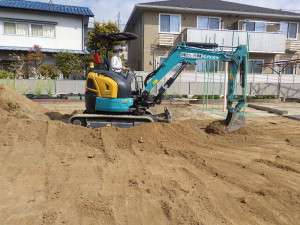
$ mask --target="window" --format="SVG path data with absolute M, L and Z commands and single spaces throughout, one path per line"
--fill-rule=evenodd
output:
M 294 67 L 287 67 L 289 68 L 285 68 L 285 70 L 281 73 L 284 74 L 296 74 L 296 68 Z
M 167 57 L 162 57 L 161 55 L 159 58 L 158 56 L 157 67 L 157 68 L 162 64 Z M 171 70 L 173 72 L 177 71 L 179 69 L 180 65 L 180 63 L 178 63 L 178 64 L 174 66 Z
M 285 34 L 286 34 L 288 39 L 296 39 L 297 37 L 298 27 L 298 23 L 290 22 L 281 22 L 280 25 L 280 31 Z
M 261 74 L 263 73 L 263 67 L 257 65 L 262 64 L 265 62 L 262 60 L 251 59 L 249 60 L 248 61 L 248 73 Z
M 197 60 L 196 71 L 199 72 L 211 72 L 213 73 L 218 71 L 218 62 L 216 61 Z
M 54 38 L 55 36 L 55 26 L 48 25 L 28 24 L 24 23 L 4 22 L 4 34 L 10 34 L 26 36 L 32 36 L 49 37 Z
M 281 74 L 296 74 L 296 67 L 292 66 L 287 66 L 283 64 L 280 66 L 278 66 L 274 69 L 278 72 L 282 71 L 281 72 Z
M 88 77 L 87 86 L 88 88 L 96 90 L 96 88 L 93 80 L 89 78 Z
M 265 32 L 266 32 L 266 23 L 264 22 L 252 22 L 248 21 L 250 22 L 245 22 L 244 26 L 244 30 L 247 31 Z
M 54 26 L 44 25 L 31 24 L 32 35 L 34 36 L 51 37 L 55 37 L 55 30 Z
M 198 28 L 203 29 L 220 29 L 221 20 L 220 18 L 208 17 L 198 17 L 197 26 Z
M 31 27 L 33 37 L 34 36 L 43 36 L 43 29 L 42 25 L 36 25 L 32 24 Z
M 4 34 L 8 34 L 25 35 L 29 35 L 29 29 L 28 24 L 20 23 L 16 23 L 4 22 Z
M 174 15 L 160 14 L 160 32 L 173 33 L 180 33 L 181 25 L 181 19 L 180 15 Z

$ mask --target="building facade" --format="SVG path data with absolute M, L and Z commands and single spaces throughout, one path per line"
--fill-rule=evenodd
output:
M 78 54 L 85 54 L 89 53 L 85 49 L 85 40 L 89 19 L 93 14 L 89 8 L 56 4 L 22 0 L 0 0 L 0 69 L 4 69 L 9 66 L 11 53 L 25 54 L 36 45 L 40 46 L 42 50 L 47 56 L 46 63 L 53 64 L 53 59 L 52 54 L 62 51 L 72 52 Z
M 188 42 L 215 43 L 221 46 L 237 46 L 240 44 L 244 44 L 248 46 L 249 54 L 249 73 L 273 73 L 272 69 L 259 67 L 259 64 L 285 60 L 292 60 L 300 58 L 300 41 L 299 32 L 300 14 L 284 11 L 252 6 L 217 0 L 174 0 L 168 1 L 155 2 L 136 4 L 126 25 L 125 31 L 134 33 L 141 37 L 140 39 L 130 42 L 128 63 L 137 70 L 152 71 L 157 68 L 162 61 L 167 57 L 170 52 L 179 42 L 184 41 Z M 215 71 L 222 70 L 221 65 L 217 63 L 206 63 L 202 62 L 194 68 L 197 72 L 210 71 Z M 289 74 L 298 73 L 297 68 L 289 68 L 284 72 Z M 190 66 L 187 70 L 193 70 Z

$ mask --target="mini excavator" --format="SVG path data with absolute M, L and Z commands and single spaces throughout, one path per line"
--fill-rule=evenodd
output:
M 86 84 L 85 100 L 86 110 L 81 114 L 74 115 L 70 119 L 70 123 L 87 127 L 94 128 L 112 126 L 124 128 L 132 127 L 151 122 L 161 122 L 170 123 L 172 120 L 171 112 L 166 107 L 161 115 L 153 115 L 149 110 L 150 107 L 160 104 L 164 93 L 173 83 L 187 65 L 196 65 L 197 60 L 222 61 L 229 62 L 230 67 L 228 81 L 228 92 L 226 125 L 225 129 L 229 132 L 241 128 L 245 123 L 245 118 L 241 110 L 246 103 L 245 94 L 241 97 L 236 97 L 234 91 L 237 85 L 238 70 L 240 75 L 240 84 L 244 91 L 246 84 L 247 50 L 246 45 L 240 45 L 231 51 L 226 52 L 219 49 L 220 45 L 209 43 L 181 42 L 171 51 L 169 55 L 156 70 L 147 75 L 144 81 L 138 82 L 138 78 L 143 79 L 134 74 L 134 70 L 128 73 L 126 78 L 110 70 L 109 66 L 108 52 L 112 45 L 117 42 L 134 40 L 138 37 L 135 34 L 127 32 L 104 34 L 99 36 L 98 40 L 107 41 L 106 59 L 104 61 L 104 68 L 100 69 L 94 70 L 87 75 Z M 178 70 L 160 87 L 156 96 L 151 96 L 150 92 L 158 83 L 164 77 L 179 63 Z

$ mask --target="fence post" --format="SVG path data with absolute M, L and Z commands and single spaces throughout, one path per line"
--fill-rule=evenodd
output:
M 55 79 L 54 82 L 54 90 L 56 97 L 58 95 L 57 90 L 57 79 Z
M 227 90 L 228 86 L 227 88 L 228 71 L 228 62 L 225 62 L 225 67 L 224 82 L 224 95 L 223 99 L 224 97 L 223 102 L 223 110 L 225 113 L 227 106 Z

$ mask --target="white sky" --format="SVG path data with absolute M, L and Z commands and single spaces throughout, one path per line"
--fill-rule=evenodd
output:
M 157 0 L 52 0 L 53 3 L 58 4 L 64 4 L 69 5 L 89 7 L 95 15 L 95 20 L 102 22 L 109 22 L 107 21 L 118 22 L 118 14 L 120 13 L 121 24 L 125 25 L 133 9 L 135 4 L 139 3 L 159 1 Z M 300 13 L 300 0 L 250 0 L 252 1 L 246 0 L 227 0 L 227 1 L 245 4 L 264 7 L 276 9 L 292 10 Z M 32 1 L 49 2 L 49 0 L 34 0 Z M 89 21 L 93 22 L 93 18 Z

